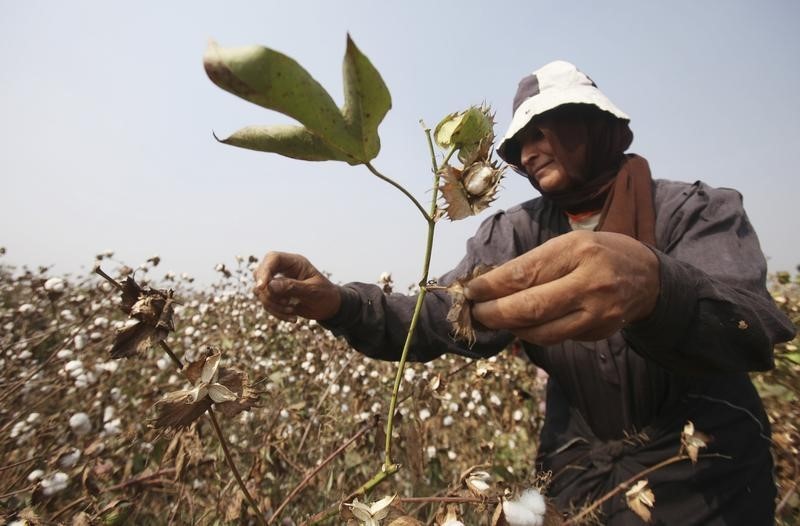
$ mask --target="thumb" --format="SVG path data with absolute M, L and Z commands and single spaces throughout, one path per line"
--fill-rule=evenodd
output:
M 269 281 L 267 285 L 269 289 L 273 294 L 280 295 L 286 294 L 290 292 L 295 287 L 293 287 L 296 282 L 295 280 L 283 277 L 276 277 Z

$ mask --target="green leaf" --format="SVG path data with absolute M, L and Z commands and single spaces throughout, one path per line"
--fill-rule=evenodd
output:
M 226 144 L 258 151 L 275 153 L 295 159 L 310 161 L 326 161 L 330 160 L 353 161 L 344 154 L 330 147 L 319 138 L 302 126 L 290 125 L 274 125 L 270 126 L 249 126 L 237 131 L 227 138 L 218 141 Z
M 351 134 L 359 139 L 361 144 L 361 156 L 359 160 L 366 162 L 376 157 L 380 149 L 380 142 L 377 130 L 379 125 L 391 107 L 391 97 L 389 91 L 379 73 L 368 59 L 358 48 L 348 33 L 346 51 L 343 66 L 344 90 L 345 103 L 342 112 Z
M 210 79 L 221 88 L 258 105 L 288 115 L 301 123 L 312 133 L 333 148 L 357 158 L 363 150 L 359 140 L 351 134 L 342 114 L 329 94 L 302 66 L 293 59 L 276 51 L 259 46 L 252 46 L 236 48 L 220 48 L 213 40 L 209 45 L 204 57 L 204 67 Z

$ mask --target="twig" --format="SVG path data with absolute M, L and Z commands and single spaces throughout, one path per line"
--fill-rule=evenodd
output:
M 36 485 L 34 484 L 24 488 L 10 492 L 6 493 L 7 494 L 0 495 L 0 500 L 2 500 L 11 496 L 28 491 L 34 489 Z
M 330 381 L 334 383 L 347 368 L 356 355 L 352 352 L 345 363 Z M 296 452 L 301 452 L 313 421 L 313 419 L 310 419 L 306 426 L 298 447 L 296 448 Z M 330 386 L 328 387 L 320 398 L 315 407 L 314 414 L 317 414 L 322 404 L 330 392 Z
M 178 368 L 182 370 L 184 366 L 180 359 L 176 356 L 167 343 L 163 340 L 159 340 L 159 344 L 161 347 L 168 355 L 176 365 Z
M 792 483 L 792 487 L 788 489 L 776 507 L 775 511 L 776 517 L 788 503 L 793 494 L 794 495 L 798 485 L 798 481 L 796 480 Z
M 122 291 L 123 287 L 118 281 L 111 277 L 102 270 L 99 265 L 95 267 L 94 272 L 96 273 L 105 279 L 116 288 L 120 291 Z
M 317 474 L 328 464 L 339 455 L 351 444 L 358 439 L 375 426 L 375 421 L 362 428 L 336 450 L 332 453 L 317 466 L 310 471 L 304 478 L 288 495 L 275 510 L 267 524 L 272 524 L 279 516 L 284 509 Z
M 42 455 L 38 455 L 27 459 L 23 460 L 4 466 L 0 467 L 0 472 L 22 465 L 38 460 L 45 457 Z
M 635 482 L 653 472 L 672 464 L 685 460 L 690 460 L 690 456 L 680 453 L 644 470 L 643 470 L 619 484 L 613 489 L 585 508 L 581 512 L 565 521 L 563 526 L 573 526 L 577 524 L 608 500 L 623 491 L 628 489 Z M 711 453 L 713 454 L 700 455 L 700 458 L 721 458 L 730 459 L 730 457 L 724 455 Z
M 255 501 L 249 492 L 234 462 L 228 447 L 227 442 L 224 436 L 213 411 L 213 407 L 209 407 L 207 412 L 209 416 L 216 434 L 222 447 L 224 455 L 228 464 L 236 479 L 238 484 L 244 495 L 248 503 L 252 508 L 254 512 L 258 523 L 264 526 L 267 524 Z

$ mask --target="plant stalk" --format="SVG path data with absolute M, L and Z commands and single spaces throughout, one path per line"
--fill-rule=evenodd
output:
M 382 471 L 387 471 L 396 467 L 392 461 L 391 454 L 393 423 L 398 398 L 399 388 L 403 378 L 404 369 L 417 324 L 419 320 L 425 296 L 427 292 L 426 286 L 428 279 L 436 222 L 436 215 L 439 186 L 439 165 L 437 165 L 429 128 L 425 130 L 426 135 L 431 155 L 432 169 L 434 174 L 433 189 L 430 208 L 430 212 L 425 214 L 427 225 L 427 234 L 426 247 L 423 265 L 422 277 L 419 283 L 420 289 L 398 366 L 391 397 L 386 426 L 385 451 Z M 446 164 L 455 151 L 452 147 L 443 161 L 442 166 Z
M 267 526 L 267 523 L 257 504 L 249 492 L 234 462 L 230 452 L 225 438 L 219 425 L 212 407 L 209 407 L 207 412 L 209 416 L 216 434 L 221 445 L 227 462 L 237 481 L 237 482 L 247 501 L 254 511 L 258 523 L 262 526 Z
M 416 207 L 422 214 L 426 221 L 430 221 L 431 218 L 416 198 L 406 189 L 401 185 L 378 171 L 370 162 L 363 163 L 373 174 L 401 191 L 405 196 L 411 200 Z

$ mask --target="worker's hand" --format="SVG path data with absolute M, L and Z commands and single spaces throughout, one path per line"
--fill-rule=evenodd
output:
M 525 341 L 542 345 L 556 344 L 568 339 L 591 341 L 606 338 L 626 325 L 647 317 L 654 309 L 660 289 L 659 264 L 656 256 L 647 246 L 632 238 L 618 233 L 575 231 L 552 239 L 532 250 L 470 281 L 465 290 L 466 297 L 474 302 L 472 313 L 475 319 L 488 328 L 509 330 Z
M 295 321 L 297 316 L 317 320 L 324 320 L 333 317 L 339 310 L 341 299 L 339 288 L 318 271 L 306 258 L 300 255 L 280 252 L 268 252 L 254 272 L 256 284 L 253 291 L 266 310 L 278 318 L 287 321 Z

